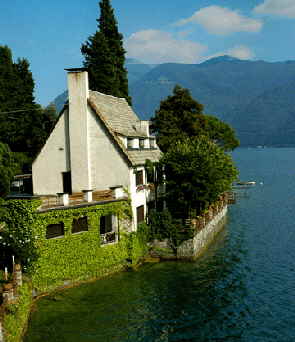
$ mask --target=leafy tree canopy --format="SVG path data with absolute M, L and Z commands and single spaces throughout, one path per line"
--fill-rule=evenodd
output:
M 216 201 L 221 193 L 230 189 L 232 183 L 236 178 L 238 174 L 237 170 L 230 156 L 224 152 L 224 150 L 211 141 L 205 136 L 201 136 L 197 139 L 191 140 L 187 138 L 181 141 L 176 142 L 162 158 L 161 162 L 165 165 L 165 169 L 167 186 L 167 202 L 169 210 L 173 215 L 185 218 L 189 217 L 194 212 L 198 214 L 210 204 Z
M 193 99 L 188 89 L 184 89 L 177 85 L 173 90 L 173 94 L 160 103 L 160 108 L 156 111 L 155 116 L 152 120 L 152 130 L 156 133 L 158 145 L 163 152 L 166 152 L 172 144 L 179 140 L 182 140 L 188 138 L 194 138 L 205 135 L 217 143 L 226 150 L 230 150 L 238 146 L 239 143 L 234 134 L 234 132 L 230 126 L 214 117 L 203 114 L 203 105 Z
M 239 140 L 236 138 L 235 133 L 232 127 L 226 123 L 220 120 L 216 117 L 209 115 L 205 115 L 206 121 L 206 129 L 204 130 L 204 134 L 208 134 L 207 135 L 210 139 L 216 143 L 226 151 L 229 151 L 234 149 L 239 146 Z
M 125 62 L 125 51 L 123 47 L 123 37 L 121 33 L 119 33 L 117 21 L 115 17 L 114 10 L 111 5 L 110 0 L 101 0 L 99 4 L 100 8 L 100 16 L 98 20 L 98 31 L 93 35 L 89 37 L 85 44 L 82 44 L 81 51 L 84 56 L 84 66 L 89 70 L 89 81 L 90 89 L 118 97 L 124 97 L 131 105 L 131 99 L 128 93 L 128 86 L 127 71 L 124 66 Z

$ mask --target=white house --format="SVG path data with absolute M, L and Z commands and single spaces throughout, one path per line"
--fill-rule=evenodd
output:
M 68 69 L 68 80 L 69 102 L 62 111 L 53 130 L 44 146 L 32 165 L 33 191 L 34 195 L 43 196 L 49 196 L 58 194 L 77 194 L 86 193 L 87 201 L 92 201 L 91 192 L 114 189 L 117 198 L 124 195 L 122 189 L 126 190 L 130 195 L 134 222 L 133 229 L 136 229 L 136 223 L 143 220 L 147 211 L 147 203 L 149 196 L 149 191 L 146 186 L 146 177 L 144 166 L 146 159 L 157 161 L 160 156 L 160 151 L 156 145 L 155 138 L 149 134 L 149 121 L 140 121 L 125 99 L 103 94 L 88 89 L 88 72 L 84 69 Z M 70 204 L 66 199 L 64 205 Z

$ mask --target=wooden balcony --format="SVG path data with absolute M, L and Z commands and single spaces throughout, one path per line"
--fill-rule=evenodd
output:
M 94 191 L 92 194 L 92 202 L 87 202 L 84 197 L 84 193 L 74 193 L 70 195 L 69 196 L 69 204 L 65 206 L 61 203 L 60 198 L 59 196 L 55 195 L 41 196 L 40 198 L 42 202 L 41 206 L 39 209 L 39 211 L 58 208 L 69 207 L 74 206 L 94 204 L 102 202 L 113 201 L 115 200 L 114 194 L 112 190 L 102 190 L 100 191 Z

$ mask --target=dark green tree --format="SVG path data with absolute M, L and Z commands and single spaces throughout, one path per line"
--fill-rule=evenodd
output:
M 216 143 L 225 150 L 228 151 L 232 150 L 239 146 L 239 140 L 236 138 L 235 133 L 232 127 L 226 123 L 213 116 L 209 115 L 205 115 L 206 121 L 206 128 L 204 133 L 206 133 L 209 138 Z
M 188 89 L 184 89 L 177 85 L 174 89 L 172 95 L 160 102 L 160 108 L 156 111 L 155 116 L 152 120 L 152 129 L 157 137 L 157 144 L 164 153 L 177 141 L 189 138 L 193 139 L 203 135 L 207 136 L 225 150 L 231 150 L 238 146 L 239 142 L 235 136 L 234 132 L 230 126 L 216 118 L 215 117 L 203 114 L 203 105 L 193 99 Z
M 125 63 L 125 51 L 123 47 L 123 36 L 118 30 L 118 24 L 114 14 L 114 10 L 111 5 L 110 0 L 101 0 L 99 4 L 100 8 L 100 16 L 98 20 L 98 31 L 93 35 L 89 37 L 85 44 L 82 44 L 81 51 L 84 56 L 84 66 L 89 70 L 89 77 L 90 89 L 98 91 L 118 97 L 126 98 L 129 104 L 131 104 L 131 99 L 128 93 L 128 84 L 127 71 L 124 65 Z
M 17 76 L 15 72 L 15 66 L 12 59 L 12 54 L 10 49 L 6 46 L 0 46 L 0 112 L 4 112 L 10 110 L 10 108 L 14 107 L 17 100 L 14 95 L 15 95 L 17 88 Z M 1 122 L 2 125 L 5 122 Z M 0 116 L 1 121 L 2 116 Z
M 152 123 L 152 129 L 156 134 L 158 147 L 164 152 L 166 152 L 172 144 L 179 140 L 198 136 L 202 132 L 205 127 L 206 122 L 203 113 L 203 105 L 193 99 L 188 89 L 184 89 L 177 85 L 174 89 L 172 95 L 160 102 L 160 108 L 155 112 L 155 117 L 151 119 Z
M 13 62 L 11 50 L 6 46 L 0 46 L 0 141 L 7 144 L 13 152 L 24 153 L 30 158 L 34 157 L 44 143 L 53 124 L 55 118 L 40 106 L 35 103 L 34 94 L 34 82 L 29 63 L 26 59 L 18 59 L 16 63 Z M 19 158 L 22 160 L 27 158 Z
M 174 217 L 185 219 L 193 215 L 198 215 L 212 203 L 216 201 L 220 194 L 230 189 L 232 182 L 236 179 L 238 172 L 230 156 L 221 148 L 205 136 L 201 136 L 197 139 L 191 140 L 189 138 L 175 143 L 162 158 L 161 162 L 165 165 L 166 183 L 166 196 L 168 208 Z
M 0 142 L 0 197 L 5 197 L 9 192 L 10 188 L 10 184 L 14 176 L 18 170 L 18 164 L 17 164 L 13 154 L 7 145 Z

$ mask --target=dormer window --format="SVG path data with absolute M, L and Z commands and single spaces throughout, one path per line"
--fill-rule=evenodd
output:
M 156 148 L 156 146 L 155 139 L 150 139 L 150 148 L 152 149 Z
M 127 138 L 127 147 L 128 149 L 132 149 L 133 148 L 132 143 L 132 138 Z
M 139 147 L 140 149 L 144 149 L 145 147 L 145 139 L 139 139 Z

